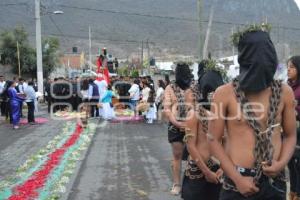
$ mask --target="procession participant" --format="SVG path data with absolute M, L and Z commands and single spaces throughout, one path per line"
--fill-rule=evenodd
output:
M 19 128 L 18 124 L 19 125 L 21 115 L 20 110 L 20 104 L 22 104 L 25 99 L 19 96 L 18 96 L 17 92 L 15 88 L 16 87 L 16 83 L 14 81 L 12 82 L 8 82 L 7 85 L 8 88 L 7 93 L 9 98 L 10 108 L 11 115 L 10 115 L 12 119 L 13 129 L 17 129 Z
M 288 165 L 290 178 L 290 192 L 289 196 L 290 200 L 300 200 L 300 129 L 299 125 L 300 117 L 300 67 L 300 56 L 294 56 L 289 59 L 288 64 L 288 84 L 292 87 L 297 103 L 296 107 L 297 117 L 296 116 L 297 122 L 297 143 L 295 151 L 292 158 L 289 163 Z
M 240 70 L 240 75 L 230 83 L 220 87 L 215 92 L 211 109 L 214 116 L 209 125 L 208 137 L 212 153 L 220 162 L 226 176 L 225 177 L 222 190 L 220 196 L 220 200 L 244 199 L 259 200 L 282 200 L 286 199 L 286 185 L 282 172 L 293 154 L 296 142 L 296 124 L 294 106 L 294 96 L 290 87 L 273 78 L 278 64 L 276 51 L 265 25 L 261 26 L 252 26 L 243 32 L 238 33 L 233 37 L 238 45 Z M 226 128 L 227 133 L 226 142 L 226 148 L 220 142 Z
M 219 86 L 223 85 L 223 79 L 213 60 L 204 60 L 199 64 L 198 73 L 199 81 L 186 92 L 186 101 L 187 105 L 192 105 L 191 109 L 189 110 L 186 125 L 185 139 L 189 155 L 187 166 L 184 175 L 182 190 L 182 198 L 185 200 L 198 200 L 202 199 L 217 200 L 219 199 L 219 193 L 221 188 L 220 179 L 222 175 L 222 171 L 217 163 L 212 160 L 206 136 L 208 132 L 209 106 L 210 101 L 209 97 Z M 204 70 L 211 62 L 214 66 L 214 69 L 210 69 L 204 72 Z
M 192 80 L 192 75 L 188 64 L 184 63 L 178 63 L 176 67 L 175 74 L 175 82 L 167 86 L 165 90 L 164 99 L 164 115 L 169 122 L 168 129 L 168 140 L 172 147 L 173 158 L 172 163 L 173 185 L 171 190 L 171 194 L 175 195 L 179 195 L 181 191 L 181 176 L 180 178 L 181 170 L 181 165 L 184 147 L 183 141 L 184 135 L 184 129 L 185 125 L 184 120 L 186 116 L 185 95 L 185 91 L 190 87 Z M 178 111 L 177 113 L 176 108 Z

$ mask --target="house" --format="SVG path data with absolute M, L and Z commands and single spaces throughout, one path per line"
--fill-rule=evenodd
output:
M 83 52 L 82 54 L 73 53 L 71 54 L 65 54 L 60 58 L 61 70 L 65 72 L 65 76 L 68 76 L 69 78 L 73 78 L 80 75 L 85 66 L 85 61 Z

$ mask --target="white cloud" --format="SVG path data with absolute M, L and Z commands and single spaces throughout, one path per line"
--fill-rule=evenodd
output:
M 295 0 L 295 2 L 297 3 L 299 10 L 300 8 L 300 0 Z

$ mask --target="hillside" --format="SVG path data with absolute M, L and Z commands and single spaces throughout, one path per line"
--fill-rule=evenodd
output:
M 90 25 L 92 29 L 93 47 L 93 53 L 96 54 L 99 47 L 107 46 L 116 56 L 125 58 L 132 55 L 132 52 L 139 55 L 143 41 L 146 48 L 146 41 L 149 39 L 150 53 L 157 56 L 178 55 L 197 55 L 198 37 L 199 31 L 197 19 L 197 0 L 109 0 L 71 0 L 42 0 L 43 7 L 42 28 L 43 35 L 55 35 L 60 37 L 64 51 L 70 51 L 72 46 L 78 46 L 80 51 L 88 52 L 88 26 Z M 237 28 L 237 24 L 260 22 L 265 18 L 275 26 L 273 30 L 272 36 L 275 43 L 287 43 L 290 44 L 293 51 L 299 46 L 299 41 L 300 29 L 294 29 L 300 27 L 300 12 L 294 0 L 204 0 L 203 16 L 203 20 L 207 22 L 211 3 L 215 1 L 215 9 L 214 20 L 209 48 L 215 56 L 229 55 L 233 51 L 229 41 L 229 37 L 233 27 Z M 22 0 L 2 0 L 0 4 L 15 3 L 28 3 L 28 6 L 21 5 L 9 6 L 0 6 L 0 28 L 10 28 L 18 24 L 24 25 L 31 35 L 34 43 L 35 26 L 34 17 L 34 1 Z M 64 15 L 48 15 L 55 10 L 64 10 Z M 203 31 L 204 33 L 208 23 L 203 23 Z M 278 44 L 279 47 L 287 46 L 283 44 Z M 147 54 L 147 48 L 144 53 Z

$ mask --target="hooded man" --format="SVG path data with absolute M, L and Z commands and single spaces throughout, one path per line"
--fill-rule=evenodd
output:
M 240 70 L 240 75 L 230 83 L 220 87 L 216 91 L 214 95 L 211 110 L 214 116 L 209 123 L 208 138 L 212 153 L 220 162 L 225 175 L 223 186 L 220 196 L 220 200 L 238 200 L 242 199 L 261 200 L 286 200 L 286 185 L 282 172 L 293 154 L 296 142 L 296 127 L 294 97 L 293 92 L 289 86 L 273 79 L 277 65 L 277 57 L 275 48 L 270 38 L 269 34 L 262 29 L 258 30 L 249 29 L 240 36 L 238 45 Z M 225 132 L 226 129 L 226 146 L 224 147 L 220 142 Z
M 204 60 L 199 64 L 198 73 L 199 78 L 198 83 L 186 92 L 186 101 L 187 105 L 192 105 L 193 109 L 189 111 L 186 123 L 185 135 L 187 147 L 189 153 L 188 164 L 184 174 L 182 190 L 182 198 L 185 200 L 198 200 L 202 199 L 217 200 L 219 199 L 219 193 L 221 188 L 220 179 L 223 173 L 218 164 L 212 160 L 206 136 L 208 127 L 210 96 L 219 86 L 223 85 L 223 79 L 220 73 L 215 70 L 205 70 L 208 61 Z
M 171 190 L 171 194 L 175 195 L 179 195 L 181 191 L 181 180 L 180 176 L 181 172 L 181 163 L 183 154 L 184 146 L 183 142 L 184 134 L 184 129 L 185 125 L 184 121 L 186 116 L 185 93 L 190 86 L 192 81 L 192 75 L 188 64 L 184 63 L 178 63 L 176 67 L 175 74 L 175 81 L 166 87 L 164 95 L 164 114 L 169 122 L 168 131 L 168 140 L 172 147 L 173 157 L 172 166 L 173 182 L 173 186 Z

